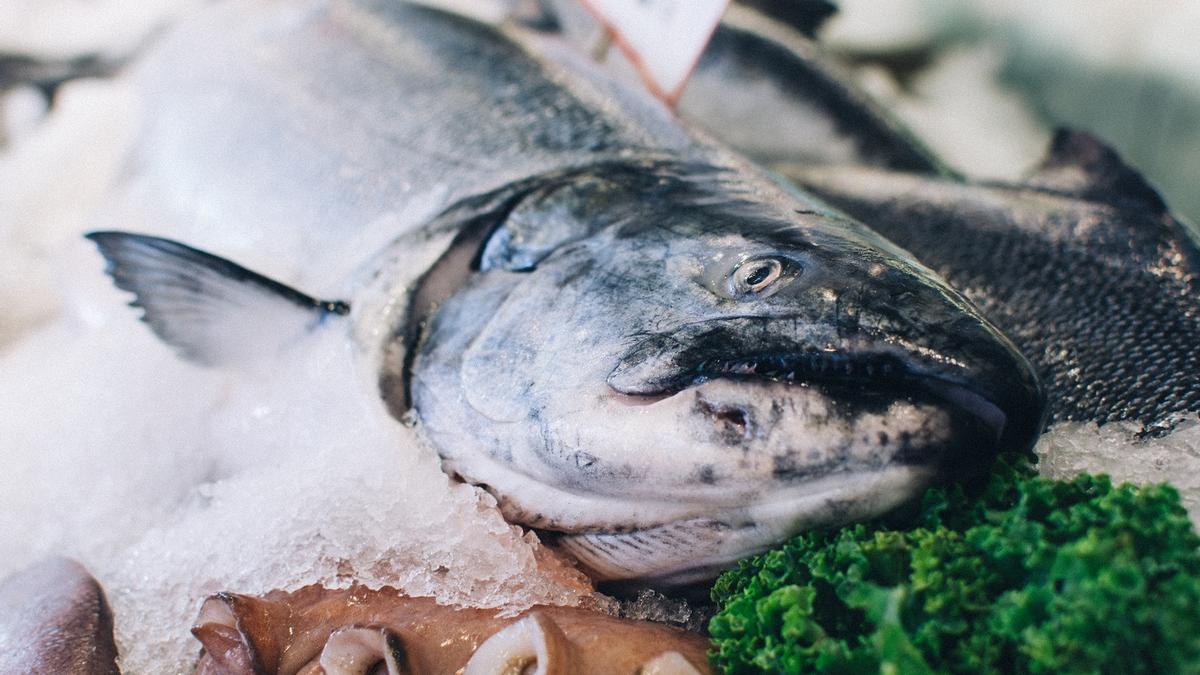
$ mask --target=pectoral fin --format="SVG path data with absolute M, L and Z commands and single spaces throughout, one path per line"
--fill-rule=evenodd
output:
M 323 324 L 329 317 L 347 315 L 351 309 L 346 302 L 320 300 L 219 257 L 164 238 L 114 231 L 87 233 L 107 261 L 106 270 L 118 287 L 137 296 L 129 305 L 144 309 L 142 319 L 161 340 L 175 348 L 182 357 L 199 365 L 225 366 L 269 356 Z

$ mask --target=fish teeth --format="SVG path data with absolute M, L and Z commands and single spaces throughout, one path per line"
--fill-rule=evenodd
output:
M 755 376 L 773 381 L 792 382 L 802 381 L 806 377 L 835 377 L 851 379 L 889 379 L 895 377 L 899 372 L 895 364 L 886 357 L 876 356 L 853 357 L 843 354 L 832 354 L 810 351 L 792 354 L 777 354 L 757 356 L 749 359 L 723 360 L 709 360 L 702 362 L 696 367 L 693 383 L 698 383 L 710 376 Z

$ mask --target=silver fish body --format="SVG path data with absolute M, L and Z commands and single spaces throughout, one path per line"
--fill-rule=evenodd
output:
M 542 531 L 600 579 L 670 586 L 695 582 L 804 529 L 875 516 L 911 498 L 938 476 L 968 477 L 998 451 L 1028 449 L 1042 426 L 1042 393 L 1032 371 L 1013 345 L 941 279 L 873 231 L 778 181 L 679 121 L 662 105 L 606 75 L 552 36 L 514 26 L 500 30 L 404 3 L 333 0 L 307 3 L 235 2 L 210 8 L 169 37 L 138 70 L 148 103 L 143 140 L 130 161 L 130 179 L 102 227 L 174 218 L 181 237 L 201 245 L 209 228 L 237 228 L 267 256 L 297 261 L 290 283 L 326 285 L 331 275 L 360 263 L 343 288 L 346 302 L 320 300 L 218 257 L 169 240 L 114 232 L 93 233 L 118 286 L 134 293 L 150 327 L 188 359 L 213 365 L 269 356 L 271 345 L 252 345 L 231 323 L 273 320 L 279 340 L 318 330 L 344 330 L 357 345 L 366 386 L 377 388 L 389 412 L 440 453 L 446 471 L 492 492 L 508 520 Z

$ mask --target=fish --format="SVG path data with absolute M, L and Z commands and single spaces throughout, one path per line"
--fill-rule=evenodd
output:
M 822 0 L 751 0 L 731 3 L 712 35 L 686 85 L 676 108 L 681 118 L 766 167 L 777 161 L 812 164 L 856 164 L 909 172 L 962 177 L 890 111 L 857 86 L 847 66 L 829 55 L 814 35 L 837 8 Z M 596 43 L 605 44 L 596 20 L 574 0 L 544 0 L 542 14 L 497 8 L 485 18 L 494 23 L 512 22 L 537 29 L 583 53 L 596 52 Z M 597 65 L 612 77 L 637 81 L 637 68 L 617 50 L 610 50 Z
M 998 452 L 1027 452 L 1043 428 L 1044 392 L 1028 360 L 964 296 L 901 248 L 685 124 L 664 104 L 610 76 L 551 34 L 517 25 L 491 26 L 425 7 L 383 0 L 310 0 L 287 5 L 239 1 L 206 8 L 157 44 L 132 74 L 146 100 L 140 141 L 128 161 L 127 179 L 91 234 L 117 287 L 131 293 L 148 327 L 183 358 L 206 367 L 237 368 L 304 345 L 316 335 L 338 330 L 354 348 L 356 377 L 379 394 L 381 410 L 438 453 L 445 473 L 492 493 L 502 514 L 573 557 L 598 582 L 676 589 L 696 583 L 801 531 L 880 515 L 917 496 L 934 480 L 971 478 Z M 216 227 L 251 240 L 260 259 L 290 259 L 301 272 L 281 281 L 203 248 Z M 339 293 L 307 294 L 303 281 L 336 276 Z M 171 222 L 173 237 L 138 233 Z
M 682 98 L 681 115 L 909 251 L 960 290 L 1029 357 L 1048 393 L 1048 423 L 1129 423 L 1141 438 L 1160 437 L 1195 423 L 1200 413 L 1200 234 L 1194 226 L 1176 216 L 1148 180 L 1100 138 L 1082 130 L 1058 129 L 1040 163 L 1021 181 L 978 181 L 962 176 L 871 100 L 814 40 L 760 14 L 745 9 L 730 13 L 697 71 L 697 95 L 719 90 L 748 109 L 769 110 L 734 128 L 724 116 Z M 819 146 L 777 144 L 768 150 L 745 139 L 777 137 L 798 126 L 840 130 Z
M 821 9 L 821 2 L 763 2 L 760 7 L 733 4 L 717 28 L 680 100 L 679 115 L 767 168 L 778 162 L 839 165 L 854 164 L 904 172 L 961 177 L 891 112 L 858 87 L 846 66 L 833 59 L 812 34 L 830 14 L 818 14 L 807 21 L 787 16 L 786 9 Z M 765 12 L 774 8 L 778 19 Z

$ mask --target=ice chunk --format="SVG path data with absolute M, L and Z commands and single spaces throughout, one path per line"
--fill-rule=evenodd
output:
M 1169 483 L 1178 490 L 1195 523 L 1200 527 L 1200 420 L 1194 418 L 1181 423 L 1171 434 L 1158 438 L 1137 438 L 1143 426 L 1135 423 L 1111 423 L 1101 427 L 1088 423 L 1063 423 L 1056 425 L 1041 439 L 1036 448 L 1039 458 L 1039 471 L 1046 476 L 1059 479 L 1068 479 L 1082 472 L 1108 474 L 1117 482 L 1130 482 L 1138 484 Z
M 707 628 L 708 623 L 715 611 L 715 606 L 708 602 L 693 599 L 679 598 L 670 598 L 654 590 L 643 589 L 633 598 L 617 602 L 615 606 L 607 608 L 610 613 L 623 618 L 664 623 L 697 632 L 704 632 Z

